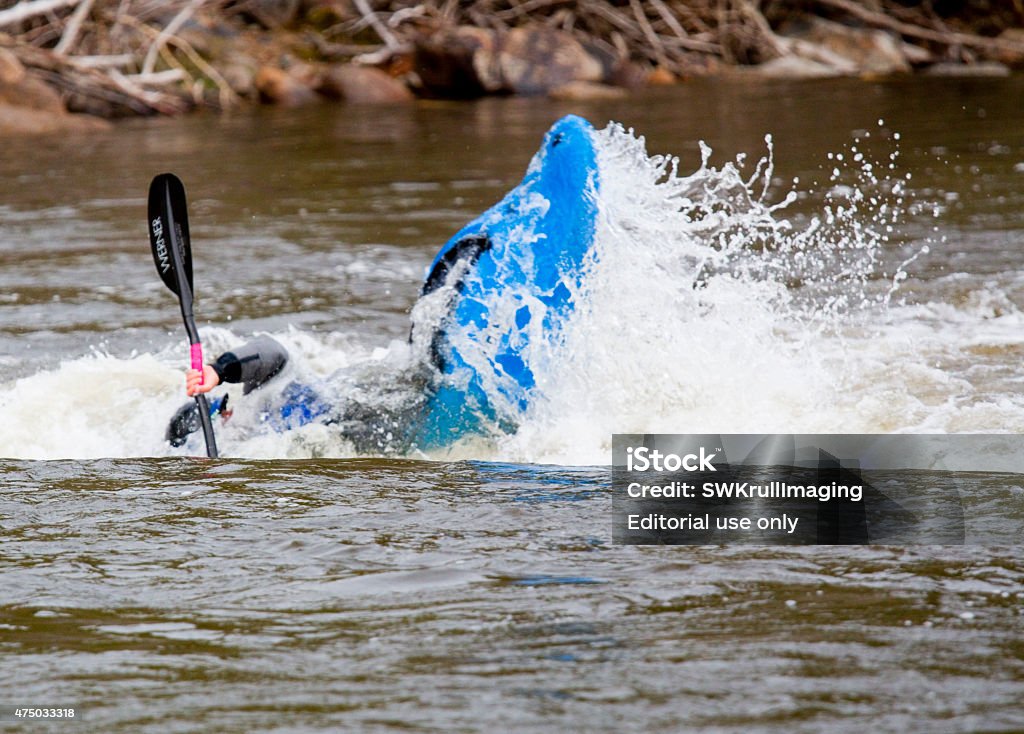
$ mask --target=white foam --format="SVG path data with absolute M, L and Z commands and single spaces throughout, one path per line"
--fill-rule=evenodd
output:
M 647 156 L 642 139 L 614 124 L 600 133 L 601 213 L 596 240 L 596 260 L 586 281 L 586 291 L 559 351 L 542 364 L 534 364 L 540 390 L 518 433 L 500 442 L 497 455 L 512 460 L 559 463 L 607 463 L 612 432 L 857 432 L 1005 430 L 1007 413 L 1021 420 L 1020 405 L 975 404 L 971 420 L 962 406 L 972 389 L 966 380 L 922 362 L 922 341 L 941 354 L 948 331 L 944 323 L 920 324 L 912 311 L 888 303 L 906 272 L 881 273 L 880 253 L 902 211 L 905 188 L 902 178 L 885 178 L 862 154 L 831 172 L 831 182 L 852 178 L 857 186 L 833 186 L 821 211 L 799 228 L 782 218 L 786 205 L 801 197 L 790 195 L 777 204 L 767 203 L 764 193 L 772 174 L 771 150 L 745 178 L 739 161 L 715 168 L 705 146 L 700 170 L 679 176 L 675 159 Z M 915 340 L 904 333 L 907 320 L 924 331 Z M 892 283 L 880 289 L 870 284 L 880 274 Z M 969 310 L 958 315 L 973 326 L 977 321 Z M 978 298 L 982 314 L 989 313 L 989 299 Z M 790 287 L 798 276 L 802 287 Z
M 108 355 L 96 354 L 63 363 L 56 370 L 40 372 L 1 387 L 0 410 L 5 419 L 0 423 L 0 455 L 13 458 L 42 459 L 66 458 L 81 459 L 123 456 L 156 456 L 169 454 L 169 446 L 162 440 L 168 417 L 182 401 L 182 374 L 161 363 L 151 354 L 122 360 Z
M 892 297 L 913 262 L 895 272 L 882 272 L 880 254 L 899 223 L 908 186 L 892 162 L 872 165 L 858 150 L 826 162 L 828 193 L 818 213 L 786 219 L 787 203 L 813 200 L 800 189 L 771 201 L 764 196 L 772 175 L 771 151 L 749 168 L 739 161 L 714 167 L 707 147 L 699 170 L 682 176 L 674 159 L 647 155 L 642 139 L 614 124 L 597 135 L 601 180 L 595 254 L 562 341 L 550 348 L 543 339 L 533 339 L 526 357 L 538 386 L 516 434 L 496 440 L 474 437 L 431 455 L 441 459 L 473 458 L 572 464 L 607 464 L 612 432 L 755 432 L 1024 431 L 1024 399 L 1002 353 L 1020 353 L 1023 317 L 998 285 L 975 287 L 960 301 L 902 305 Z M 96 353 L 0 387 L 0 456 L 37 459 L 201 453 L 202 437 L 193 435 L 187 448 L 171 450 L 162 438 L 168 418 L 183 401 L 180 343 L 161 352 L 121 359 Z M 430 347 L 428 342 L 382 344 L 373 334 L 311 333 L 291 330 L 275 334 L 293 357 L 282 380 L 323 381 L 340 369 L 395 372 Z M 280 435 L 266 428 L 259 395 L 245 398 L 233 387 L 234 417 L 217 431 L 224 455 L 261 458 L 353 455 L 353 449 L 335 426 L 310 425 Z M 245 337 L 225 329 L 203 329 L 208 355 L 237 345 Z M 426 300 L 416 307 L 422 313 L 437 305 Z M 396 398 L 381 392 L 381 405 Z

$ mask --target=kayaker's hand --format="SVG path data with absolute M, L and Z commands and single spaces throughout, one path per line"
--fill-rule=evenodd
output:
M 186 373 L 186 393 L 190 396 L 208 392 L 215 388 L 220 382 L 220 379 L 216 372 L 211 365 L 205 365 L 202 373 L 203 383 L 200 385 L 200 379 L 201 373 L 197 370 L 189 369 Z

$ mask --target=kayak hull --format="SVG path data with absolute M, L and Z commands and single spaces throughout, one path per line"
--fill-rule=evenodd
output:
M 549 129 L 522 182 L 493 207 L 461 229 L 435 256 L 424 287 L 424 299 L 443 289 L 449 301 L 439 320 L 425 325 L 431 332 L 432 359 L 440 374 L 430 392 L 422 419 L 415 431 L 415 443 L 422 448 L 441 447 L 471 433 L 514 430 L 519 418 L 528 410 L 537 379 L 536 369 L 560 340 L 582 286 L 586 265 L 592 253 L 598 208 L 599 175 L 593 127 L 579 116 L 566 116 Z

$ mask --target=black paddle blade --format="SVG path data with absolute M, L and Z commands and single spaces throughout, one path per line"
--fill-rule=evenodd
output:
M 188 285 L 189 295 L 193 289 L 192 259 L 188 226 L 186 195 L 183 184 L 174 174 L 165 173 L 156 176 L 150 184 L 148 203 L 149 231 L 151 248 L 157 270 L 165 285 L 179 296 L 183 295 L 179 286 L 182 276 Z M 179 266 L 183 272 L 178 273 Z

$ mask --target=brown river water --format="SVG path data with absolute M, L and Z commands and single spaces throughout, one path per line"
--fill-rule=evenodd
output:
M 126 122 L 99 136 L 5 140 L 0 158 L 0 710 L 0 731 L 193 732 L 415 731 L 1024 732 L 1024 564 L 1017 534 L 1024 525 L 1024 478 L 1009 493 L 985 474 L 968 477 L 983 536 L 1000 545 L 796 547 L 636 547 L 611 542 L 611 433 L 616 432 L 1024 432 L 1024 78 L 784 83 L 706 81 L 591 105 L 505 98 L 380 110 L 338 106 Z M 298 370 L 325 376 L 339 367 L 386 369 L 401 358 L 420 281 L 440 245 L 519 181 L 546 128 L 571 111 L 602 128 L 613 120 L 645 137 L 649 155 L 678 155 L 680 178 L 700 169 L 702 139 L 717 170 L 744 154 L 749 193 L 762 194 L 756 161 L 772 155 L 765 202 L 791 227 L 768 234 L 768 242 L 810 244 L 811 260 L 746 257 L 775 247 L 746 238 L 704 278 L 700 313 L 680 312 L 667 286 L 689 273 L 671 250 L 706 247 L 673 215 L 671 197 L 637 181 L 654 163 L 615 133 L 604 144 L 626 148 L 605 193 L 607 269 L 595 274 L 594 303 L 571 335 L 571 374 L 551 373 L 552 390 L 513 434 L 426 455 L 360 454 L 322 425 L 279 434 L 246 423 L 243 408 L 221 432 L 222 460 L 196 459 L 201 443 L 173 450 L 162 439 L 167 417 L 182 402 L 183 334 L 176 303 L 156 277 L 146 238 L 145 191 L 153 174 L 174 170 L 188 187 L 200 328 L 211 354 L 265 331 L 287 344 Z M 76 709 L 74 721 L 18 721 L 15 706 Z M 726 207 L 726 236 L 747 222 Z

